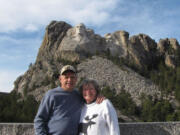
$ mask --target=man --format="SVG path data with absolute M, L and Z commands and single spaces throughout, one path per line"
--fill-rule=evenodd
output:
M 38 135 L 76 135 L 77 133 L 79 120 L 80 118 L 82 104 L 82 100 L 79 94 L 75 88 L 76 83 L 77 79 L 76 72 L 75 68 L 69 65 L 65 65 L 61 70 L 60 74 L 59 79 L 61 86 L 54 89 L 48 91 L 45 95 L 41 102 L 40 106 L 34 121 L 35 134 Z

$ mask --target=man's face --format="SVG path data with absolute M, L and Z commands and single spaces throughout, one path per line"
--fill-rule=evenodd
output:
M 75 87 L 77 79 L 77 78 L 76 74 L 70 71 L 67 71 L 69 72 L 65 72 L 62 76 L 61 74 L 59 78 L 61 84 L 61 88 L 62 88 L 67 91 L 72 91 Z

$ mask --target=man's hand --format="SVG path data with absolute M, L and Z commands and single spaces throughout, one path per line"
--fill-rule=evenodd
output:
M 98 95 L 96 101 L 97 104 L 99 104 L 103 102 L 106 98 L 102 95 Z

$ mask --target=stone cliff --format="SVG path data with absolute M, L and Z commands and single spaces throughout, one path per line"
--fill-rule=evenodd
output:
M 129 38 L 129 33 L 125 31 L 117 31 L 113 33 L 108 33 L 103 37 L 97 34 L 95 34 L 93 30 L 88 28 L 83 24 L 79 24 L 73 27 L 65 22 L 59 21 L 52 21 L 46 28 L 46 30 L 43 41 L 39 49 L 36 61 L 34 64 L 30 65 L 28 70 L 14 82 L 15 86 L 13 90 L 18 92 L 25 96 L 28 94 L 32 94 L 40 101 L 46 91 L 51 88 L 56 87 L 59 83 L 57 76 L 61 68 L 66 62 L 70 62 L 75 64 L 78 71 L 79 82 L 82 78 L 87 77 L 97 79 L 101 86 L 109 86 L 115 89 L 117 93 L 124 89 L 130 93 L 137 104 L 139 103 L 139 98 L 142 93 L 154 96 L 161 95 L 159 88 L 149 80 L 140 75 L 131 69 L 125 66 L 119 67 L 110 60 L 105 57 L 100 57 L 108 53 L 108 54 L 115 57 L 122 58 L 129 63 L 133 64 L 136 68 L 143 71 L 146 67 L 151 66 L 156 63 L 156 59 L 159 57 L 163 57 L 166 65 L 170 67 L 175 68 L 177 63 L 175 54 L 173 53 L 180 48 L 178 41 L 175 39 L 162 39 L 157 43 L 147 35 L 143 34 L 135 35 Z

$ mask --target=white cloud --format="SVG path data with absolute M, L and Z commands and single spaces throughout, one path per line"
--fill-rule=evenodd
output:
M 0 92 L 8 92 L 12 91 L 13 87 L 14 89 L 14 84 L 13 84 L 17 77 L 21 75 L 23 75 L 21 74 L 25 71 L 15 71 L 9 70 L 11 71 L 5 70 L 2 71 L 1 69 L 0 74 Z
M 82 22 L 86 25 L 91 26 L 94 28 L 99 29 L 99 31 L 104 31 L 101 29 L 106 29 L 108 34 L 113 26 L 113 30 L 117 30 L 122 29 L 127 31 L 131 34 L 140 33 L 144 33 L 158 39 L 162 36 L 162 38 L 172 35 L 176 38 L 180 36 L 176 29 L 179 26 L 177 21 L 179 14 L 178 8 L 172 8 L 176 6 L 172 6 L 174 2 L 167 6 L 171 2 L 163 2 L 162 0 L 154 1 L 137 1 L 135 2 L 131 0 L 89 0 L 91 1 L 83 0 L 33 0 L 29 1 L 19 0 L 0 0 L 0 32 L 8 32 L 22 30 L 28 31 L 30 32 L 37 31 L 41 28 L 47 26 L 52 20 L 65 21 L 71 25 L 75 25 Z M 107 26 L 109 28 L 103 28 Z
M 50 22 L 48 21 L 56 20 L 60 20 L 69 21 L 73 23 L 77 23 L 81 22 L 85 23 L 98 25 L 99 24 L 103 24 L 109 17 L 109 12 L 117 6 L 117 0 L 93 0 L 89 1 L 81 0 L 33 0 L 29 1 L 19 0 L 0 0 L 0 22 L 1 32 L 14 31 L 18 29 L 23 29 L 33 31 L 31 30 L 36 30 L 38 29 L 40 25 L 46 25 Z
M 38 30 L 38 29 L 35 25 L 31 24 L 27 24 L 27 26 L 25 28 L 26 31 L 33 32 Z

